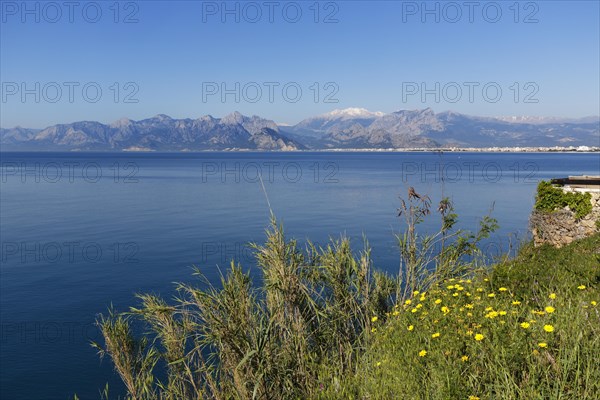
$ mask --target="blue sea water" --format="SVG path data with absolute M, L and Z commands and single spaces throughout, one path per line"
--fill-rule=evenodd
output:
M 1 251 L 0 286 L 0 399 L 67 399 L 76 393 L 83 399 L 95 398 L 108 381 L 114 398 L 122 388 L 108 360 L 101 362 L 89 342 L 101 339 L 92 322 L 112 304 L 119 311 L 136 304 L 135 293 L 150 292 L 172 297 L 175 282 L 194 282 L 192 266 L 199 266 L 209 279 L 216 281 L 219 267 L 226 267 L 232 257 L 250 268 L 255 263 L 246 243 L 263 241 L 271 210 L 285 226 L 287 235 L 303 242 L 308 238 L 320 244 L 346 234 L 359 249 L 366 235 L 372 248 L 376 267 L 395 273 L 399 260 L 393 234 L 402 231 L 402 221 L 397 215 L 400 199 L 411 185 L 420 193 L 429 195 L 435 205 L 442 195 L 450 197 L 460 217 L 459 227 L 475 230 L 481 217 L 491 211 L 501 227 L 486 244 L 486 253 L 494 256 L 527 238 L 528 218 L 533 206 L 535 190 L 538 180 L 582 174 L 600 174 L 600 154 L 432 153 L 337 153 L 118 153 L 1 153 L 0 221 Z M 440 222 L 435 216 L 422 227 L 432 231 Z

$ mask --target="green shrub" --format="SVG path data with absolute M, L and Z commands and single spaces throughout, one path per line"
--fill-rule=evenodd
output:
M 553 212 L 568 206 L 570 210 L 574 212 L 577 219 L 580 219 L 591 213 L 592 209 L 591 198 L 591 194 L 589 193 L 566 192 L 546 181 L 541 181 L 538 185 L 535 206 L 536 210 L 547 212 Z
M 354 372 L 371 331 L 372 323 L 385 318 L 393 306 L 392 298 L 396 282 L 383 273 L 373 271 L 368 247 L 358 254 L 352 253 L 348 239 L 333 241 L 326 247 L 318 249 L 311 245 L 306 253 L 301 251 L 294 240 L 286 240 L 283 230 L 274 220 L 265 245 L 253 245 L 263 279 L 260 285 L 254 285 L 250 275 L 232 262 L 230 270 L 221 277 L 220 288 L 215 287 L 198 271 L 206 286 L 202 289 L 191 285 L 178 285 L 179 294 L 174 306 L 153 295 L 140 295 L 142 306 L 121 314 L 111 313 L 98 319 L 98 325 L 103 334 L 105 344 L 94 344 L 101 354 L 110 356 L 117 372 L 127 387 L 128 399 L 256 399 L 305 398 L 317 390 L 323 377 L 338 376 Z M 149 333 L 137 340 L 131 332 L 131 317 L 145 325 Z M 166 379 L 158 379 L 162 374 L 154 370 L 159 364 L 166 372 Z

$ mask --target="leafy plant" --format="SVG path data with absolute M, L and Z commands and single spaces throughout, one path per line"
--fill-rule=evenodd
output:
M 547 212 L 553 212 L 567 207 L 574 213 L 576 218 L 580 219 L 592 212 L 591 193 L 566 192 L 546 181 L 541 181 L 538 185 L 535 206 L 536 210 Z
M 411 296 L 414 291 L 421 291 L 438 281 L 471 273 L 477 266 L 477 259 L 470 262 L 465 261 L 465 256 L 480 256 L 479 244 L 498 228 L 497 221 L 488 215 L 480 221 L 480 227 L 477 233 L 461 230 L 453 230 L 458 221 L 458 216 L 454 211 L 454 207 L 449 198 L 445 197 L 439 203 L 437 210 L 441 218 L 441 225 L 439 231 L 433 234 L 422 234 L 417 231 L 417 226 L 423 222 L 431 213 L 431 199 L 426 195 L 419 194 L 411 186 L 408 190 L 407 202 L 401 198 L 401 206 L 398 210 L 398 216 L 404 217 L 404 222 L 407 228 L 404 233 L 396 235 L 401 257 L 401 263 L 398 277 L 399 285 L 398 299 L 405 299 Z

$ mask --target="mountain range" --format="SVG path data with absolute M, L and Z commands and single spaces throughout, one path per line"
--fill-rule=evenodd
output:
M 600 146 L 600 117 L 589 117 L 577 120 L 569 119 L 530 117 L 479 117 L 451 112 L 436 113 L 430 108 L 418 110 L 402 110 L 390 113 L 373 112 L 360 108 L 350 108 L 331 112 L 306 119 L 293 126 L 288 126 L 257 116 L 247 117 L 236 111 L 219 119 L 209 115 L 196 119 L 177 119 L 161 114 L 151 118 L 136 121 L 125 118 L 109 124 L 91 121 L 85 121 L 54 125 L 41 130 L 22 128 L 0 129 L 0 145 L 2 151 L 175 151 L 242 150 L 279 151 L 338 149 L 383 149 L 461 147 L 537 147 Z

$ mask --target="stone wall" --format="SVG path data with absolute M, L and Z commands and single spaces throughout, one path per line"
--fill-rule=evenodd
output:
M 597 221 L 600 221 L 600 189 L 574 189 L 567 186 L 562 188 L 565 192 L 569 191 L 588 192 L 591 194 L 592 212 L 581 219 L 577 220 L 574 213 L 568 207 L 551 213 L 534 210 L 530 219 L 530 226 L 532 231 L 535 247 L 547 243 L 557 247 L 561 247 L 575 240 L 584 238 L 600 231 Z

